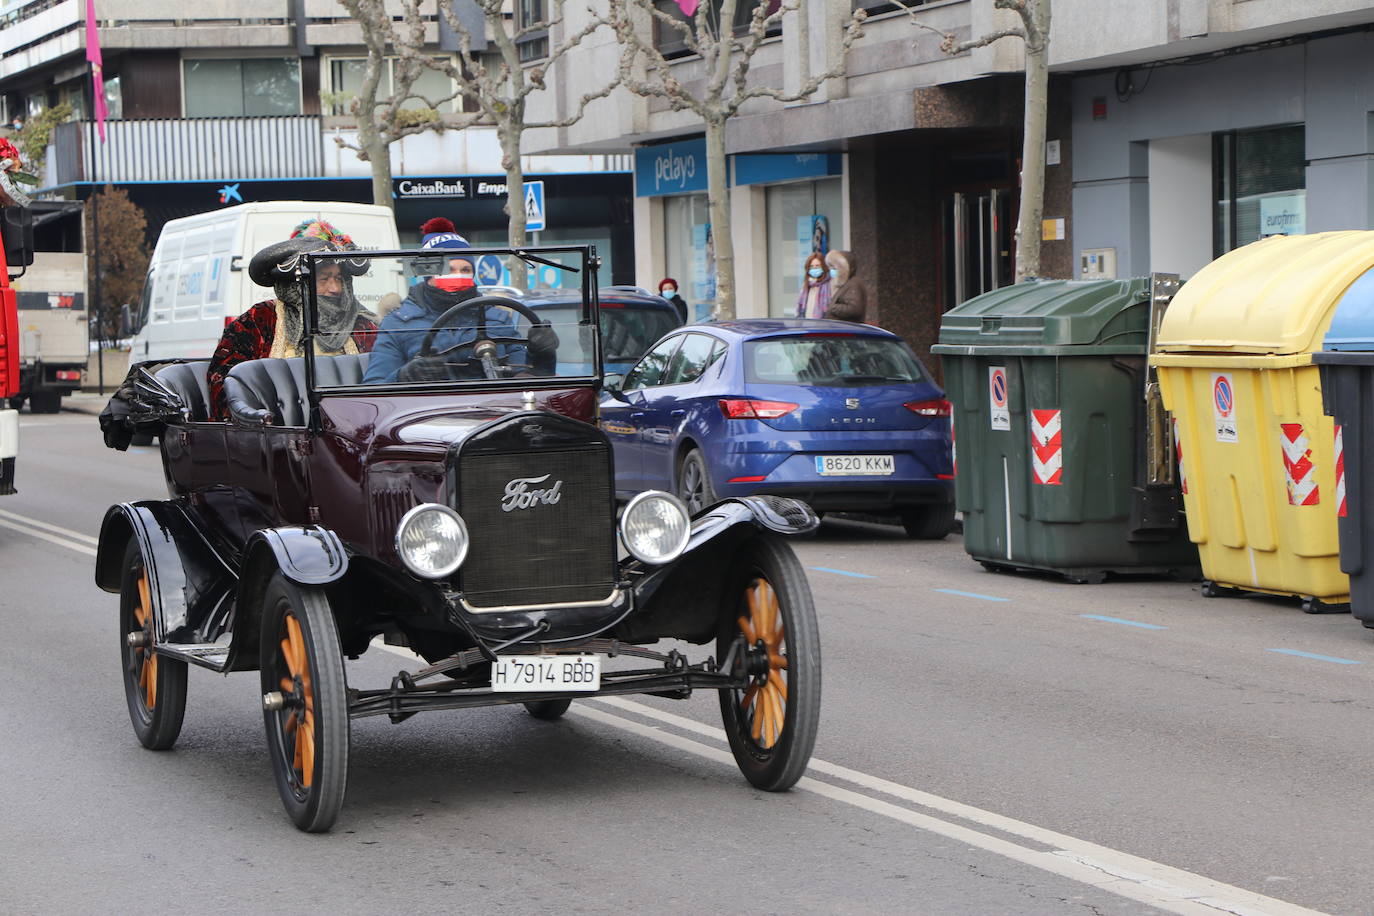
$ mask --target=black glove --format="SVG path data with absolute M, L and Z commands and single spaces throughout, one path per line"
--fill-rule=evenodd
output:
M 446 380 L 450 377 L 449 368 L 445 358 L 441 356 L 417 357 L 403 365 L 398 373 L 398 380 L 404 382 L 425 382 Z
M 559 339 L 553 328 L 545 323 L 532 325 L 527 337 L 529 348 L 536 353 L 545 354 L 556 351 L 559 345 Z

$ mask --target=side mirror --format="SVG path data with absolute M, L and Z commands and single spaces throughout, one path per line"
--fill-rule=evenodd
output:
M 604 391 L 618 400 L 622 401 L 626 400 L 622 388 L 625 378 L 624 374 L 618 373 L 608 373 L 604 376 L 602 387 Z
M 3 235 L 3 246 L 6 262 L 10 268 L 25 268 L 33 263 L 34 253 L 34 235 L 31 210 L 27 207 L 2 207 L 0 211 L 0 235 Z

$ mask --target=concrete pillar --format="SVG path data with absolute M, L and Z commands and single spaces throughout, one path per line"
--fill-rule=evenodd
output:
M 736 315 L 741 318 L 753 318 L 768 317 L 768 251 L 767 240 L 766 195 L 763 186 L 747 185 L 730 188 L 732 232 L 735 247 L 736 287 Z

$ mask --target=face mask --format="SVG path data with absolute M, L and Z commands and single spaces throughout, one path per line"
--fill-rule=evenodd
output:
M 665 297 L 671 297 L 676 295 L 677 291 L 675 287 L 664 287 L 660 293 Z
M 831 268 L 829 271 L 830 277 L 837 280 L 839 272 L 837 268 Z
M 818 267 L 813 267 L 808 270 L 808 274 L 811 278 L 816 279 L 820 278 L 822 276 L 823 272 L 822 268 Z

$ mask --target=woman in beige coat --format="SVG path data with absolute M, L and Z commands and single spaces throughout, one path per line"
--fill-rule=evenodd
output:
M 860 323 L 872 324 L 876 317 L 871 312 L 872 308 L 870 292 L 862 279 L 856 277 L 856 264 L 851 251 L 831 250 L 824 259 L 831 272 L 833 293 L 826 317 Z

